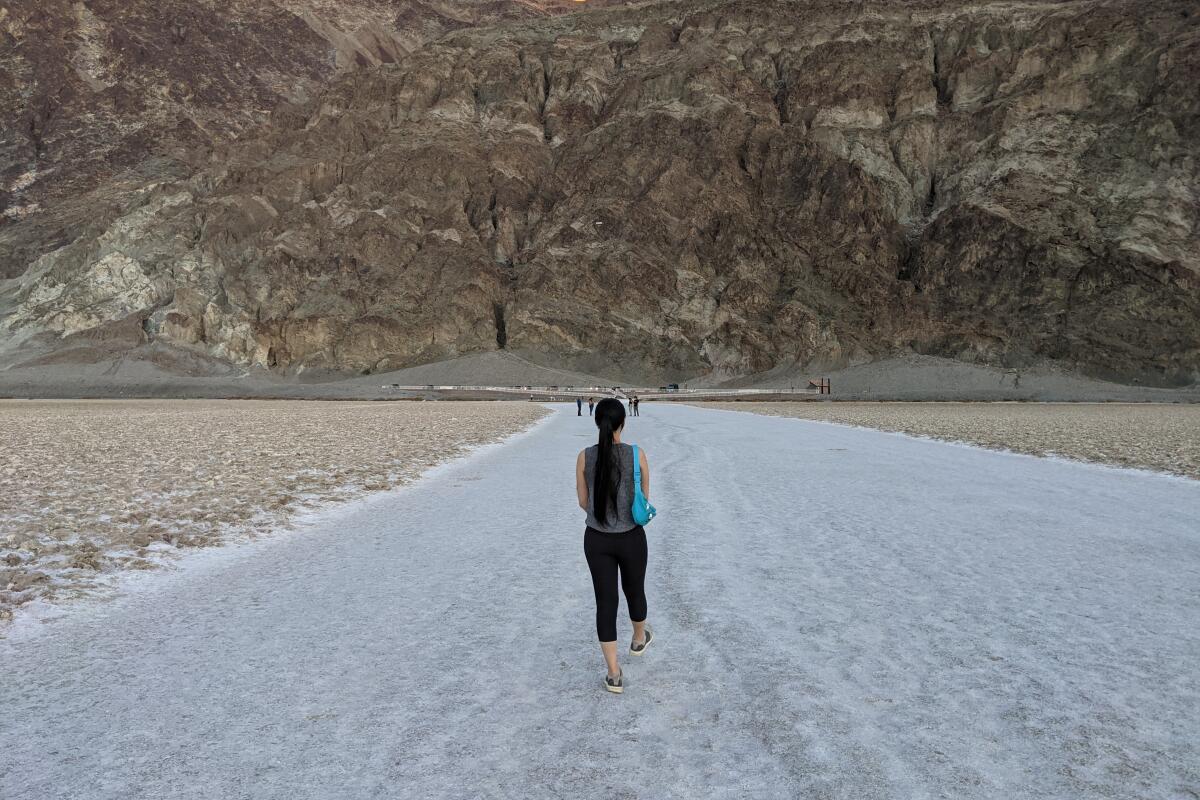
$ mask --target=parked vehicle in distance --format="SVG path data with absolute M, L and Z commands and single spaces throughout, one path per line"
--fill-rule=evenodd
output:
M 679 391 L 679 383 L 671 383 L 666 386 L 666 392 L 675 392 Z

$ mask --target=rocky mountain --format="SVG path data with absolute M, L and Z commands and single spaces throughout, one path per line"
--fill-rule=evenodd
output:
M 458 0 L 225 0 L 157 0 L 153 3 L 124 0 L 19 0 L 0 4 L 0 223 L 33 220 L 36 224 L 0 231 L 0 279 L 18 274 L 49 246 L 70 242 L 93 213 L 96 202 L 120 202 L 129 188 L 189 174 L 205 161 L 213 146 L 262 123 L 280 102 L 307 103 L 341 72 L 392 63 L 428 39 L 481 22 L 545 15 L 575 8 L 568 0 Z M 99 197 L 80 198 L 107 181 Z
M 51 343 L 62 353 L 104 337 L 163 345 L 283 372 L 317 368 L 371 373 L 493 349 L 580 371 L 654 379 L 756 373 L 792 364 L 844 365 L 907 351 L 1008 366 L 1052 362 L 1098 376 L 1170 386 L 1200 378 L 1200 94 L 1200 12 L 1187 2 L 1038 2 L 739 0 L 621 4 L 414 3 L 279 1 L 219 6 L 178 45 L 213 55 L 183 60 L 162 40 L 143 57 L 157 65 L 103 90 L 95 113 L 75 102 L 54 136 L 50 122 L 18 123 L 0 151 L 8 191 L 0 240 L 9 282 L 0 329 L 8 340 Z M 28 80 L 9 77 L 5 105 L 41 120 Z M 105 83 L 78 34 L 68 36 L 79 64 L 55 67 Z M 78 132 L 93 124 L 129 132 L 103 136 L 103 153 Z M 37 188 L 47 170 L 81 175 L 79 186 L 66 177 Z M 104 18 L 96 2 L 61 7 Z M 25 35 L 4 58 L 38 49 Z

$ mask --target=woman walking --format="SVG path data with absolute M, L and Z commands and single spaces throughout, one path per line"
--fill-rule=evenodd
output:
M 629 653 L 639 657 L 653 640 L 653 632 L 646 626 L 647 606 L 644 587 L 648 551 L 645 530 L 633 520 L 634 484 L 634 446 L 620 442 L 626 413 L 623 404 L 616 398 L 604 398 L 595 406 L 594 416 L 599 432 L 598 443 L 580 452 L 577 459 L 576 476 L 578 503 L 586 513 L 584 549 L 595 592 L 597 633 L 608 671 L 603 684 L 607 691 L 623 693 L 624 683 L 617 655 L 618 572 L 620 586 L 624 592 L 634 630 Z M 645 452 L 637 448 L 642 493 L 649 498 L 649 471 Z

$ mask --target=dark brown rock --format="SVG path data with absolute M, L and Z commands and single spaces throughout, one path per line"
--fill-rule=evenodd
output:
M 652 3 L 559 16 L 482 5 L 460 20 L 441 6 L 406 5 L 404 29 L 425 31 L 407 54 L 368 47 L 378 62 L 338 78 L 308 102 L 296 98 L 236 142 L 214 144 L 208 163 L 187 178 L 137 185 L 92 218 L 58 235 L 59 248 L 28 267 L 3 324 L 11 331 L 79 332 L 136 316 L 151 339 L 236 362 L 278 369 L 385 370 L 498 347 L 576 370 L 651 379 L 758 372 L 792 364 L 843 364 L 910 350 L 986 363 L 1021 365 L 1051 360 L 1106 377 L 1172 386 L 1194 381 L 1200 369 L 1200 209 L 1195 192 L 1200 128 L 1200 16 L 1176 2 L 1003 5 L 979 2 L 782 3 L 751 0 L 703 5 Z

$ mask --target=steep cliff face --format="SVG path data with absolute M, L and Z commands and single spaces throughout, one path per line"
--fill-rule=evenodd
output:
M 309 102 L 284 103 L 252 134 L 217 148 L 208 163 L 188 177 L 129 186 L 134 198 L 98 212 L 62 246 L 31 262 L 4 325 L 12 335 L 37 330 L 68 334 L 139 319 L 145 336 L 268 368 L 388 369 L 479 350 L 507 349 L 580 370 L 654 377 L 750 373 L 792 363 L 846 363 L 905 349 L 998 364 L 1055 359 L 1104 376 L 1172 384 L 1194 380 L 1200 368 L 1200 204 L 1196 158 L 1200 143 L 1200 17 L 1182 3 L 832 3 L 747 1 L 634 5 L 515 20 L 503 9 L 485 24 L 453 23 L 452 8 L 420 12 L 435 32 L 424 45 L 341 77 Z
M 19 273 L 49 245 L 69 242 L 92 217 L 96 199 L 107 205 L 124 202 L 124 190 L 189 174 L 215 146 L 264 121 L 280 102 L 307 103 L 340 72 L 392 63 L 428 39 L 480 22 L 541 16 L 575 8 L 564 0 L 503 0 L 440 2 L 430 0 L 16 0 L 0 4 L 0 279 Z M 105 186 L 98 198 L 80 199 L 98 186 Z M 123 181 L 115 178 L 131 167 L 136 172 Z
M 299 18 L 272 3 L 197 3 L 174 0 L 152 4 L 102 0 L 86 3 L 67 0 L 33 0 L 0 6 L 0 225 L 0 278 L 20 272 L 48 244 L 69 242 L 88 215 L 85 209 L 73 209 L 75 198 L 106 182 L 126 167 L 141 165 L 142 178 L 134 185 L 188 173 L 188 151 L 234 135 L 259 120 L 284 97 L 306 100 L 333 72 L 323 41 Z M 61 216 L 57 238 L 50 231 Z M 186 162 L 172 167 L 173 157 Z

